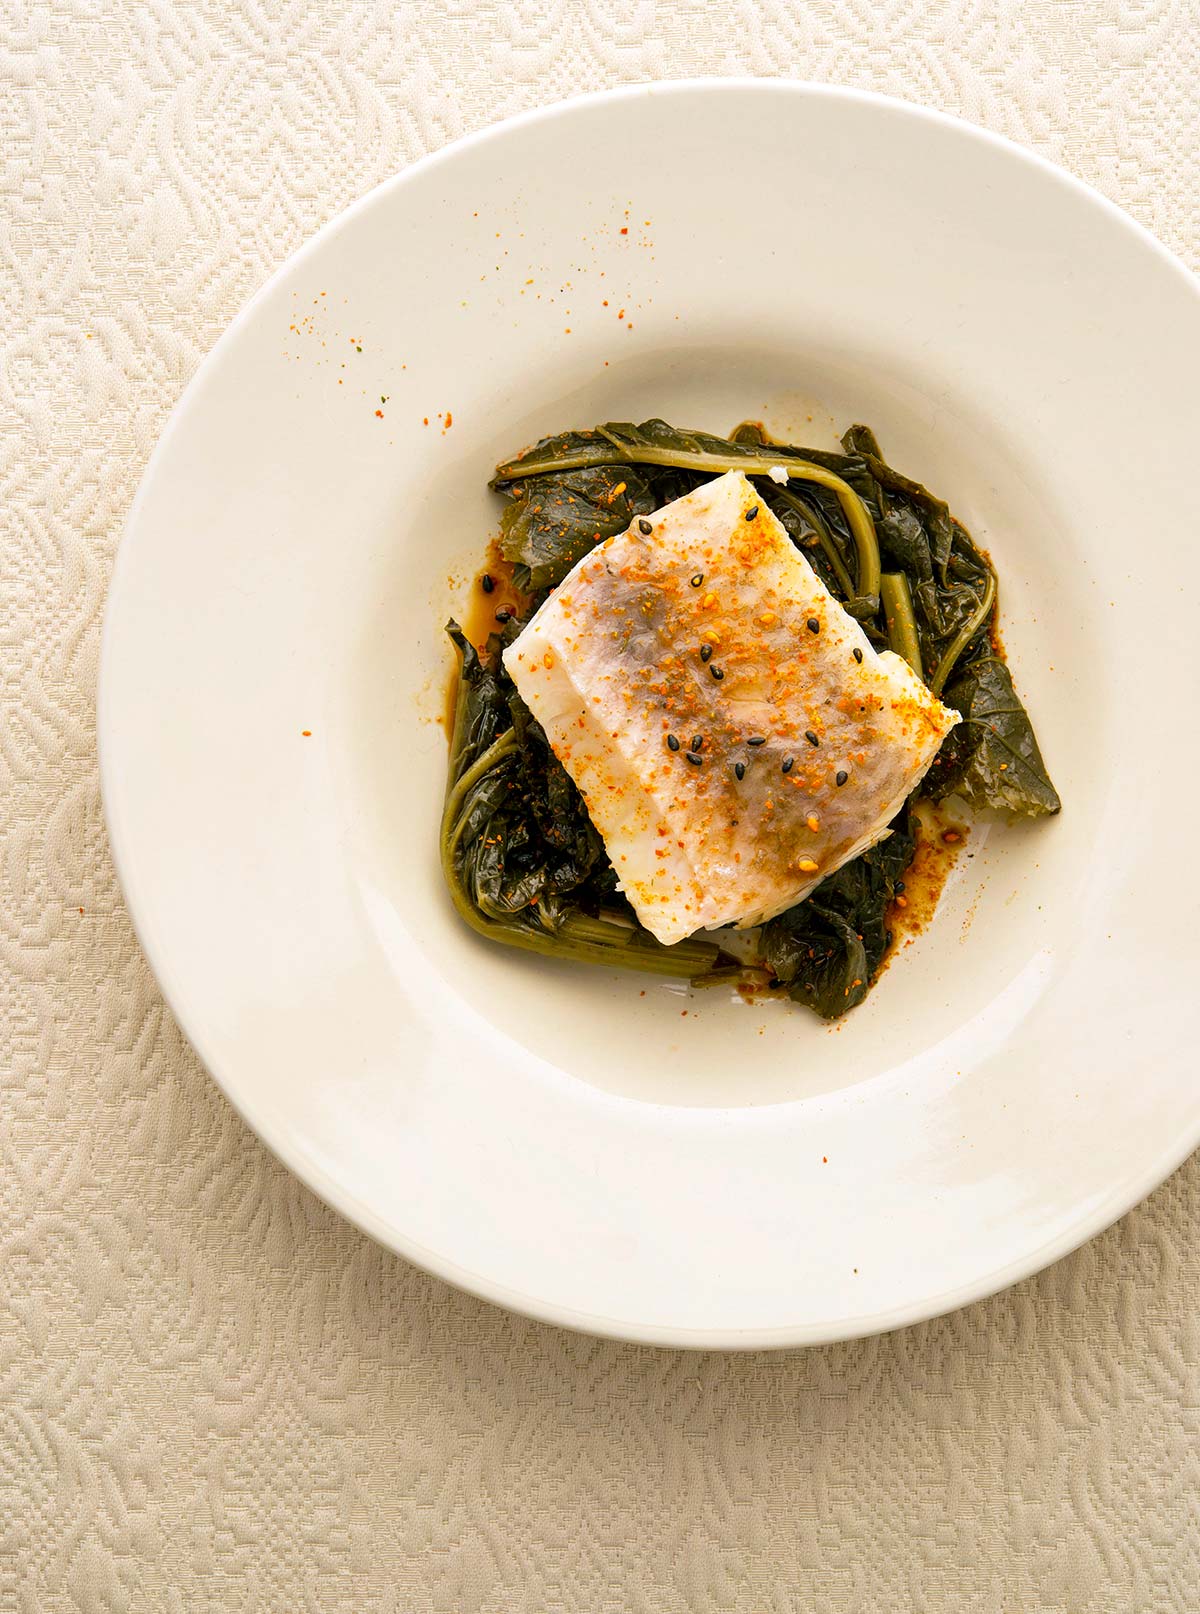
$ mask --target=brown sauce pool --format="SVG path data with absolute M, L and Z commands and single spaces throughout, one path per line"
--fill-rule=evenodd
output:
M 917 807 L 918 825 L 916 850 L 912 862 L 903 877 L 903 889 L 888 910 L 888 923 L 893 939 L 876 973 L 876 980 L 888 966 L 897 953 L 908 946 L 925 930 L 933 918 L 951 868 L 969 840 L 969 829 L 939 806 L 923 802 Z

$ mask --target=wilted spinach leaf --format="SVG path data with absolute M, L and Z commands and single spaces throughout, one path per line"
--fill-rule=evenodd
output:
M 633 469 L 600 466 L 529 478 L 512 486 L 513 500 L 502 515 L 500 545 L 503 556 L 514 564 L 514 583 L 525 593 L 557 586 L 576 563 L 603 539 L 626 530 L 635 516 L 651 512 L 663 503 L 646 478 Z
M 805 1003 L 824 1018 L 837 1018 L 863 1000 L 890 941 L 886 923 L 887 911 L 915 851 L 915 838 L 907 809 L 893 822 L 891 835 L 825 879 L 807 899 L 764 925 L 761 937 L 762 957 L 794 1001 Z
M 1062 802 L 1047 772 L 1028 714 L 1017 696 L 1006 663 L 990 653 L 970 662 L 945 691 L 946 702 L 962 713 L 963 722 L 950 732 L 927 778 L 928 793 L 937 800 L 954 793 L 974 807 L 995 809 L 1012 816 L 1038 817 L 1060 812 Z

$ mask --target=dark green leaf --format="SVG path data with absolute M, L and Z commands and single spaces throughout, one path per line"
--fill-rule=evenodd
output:
M 834 1019 L 860 1004 L 869 990 L 871 973 L 863 943 L 850 921 L 809 898 L 802 920 L 787 928 L 781 918 L 770 922 L 763 932 L 762 957 L 786 986 L 792 1000 L 806 1005 L 823 1018 Z
M 863 1001 L 888 945 L 887 911 L 916 847 L 906 811 L 894 822 L 890 836 L 822 881 L 809 898 L 763 926 L 762 956 L 795 1001 L 805 1003 L 825 1018 L 836 1018 Z
M 932 559 L 943 587 L 947 581 L 947 570 L 957 530 L 961 530 L 945 503 L 927 490 L 923 485 L 902 475 L 885 462 L 873 431 L 864 425 L 856 424 L 843 435 L 842 442 L 847 452 L 860 458 L 876 481 L 886 492 L 902 495 L 909 505 L 921 510 L 931 541 Z
M 950 733 L 927 779 L 928 791 L 936 800 L 955 793 L 975 808 L 995 808 L 1010 815 L 1036 817 L 1060 812 L 1061 802 L 1044 763 L 1028 714 L 1016 693 L 1006 664 L 994 655 L 985 654 L 970 662 L 943 694 L 947 703 L 962 713 L 964 721 Z
M 576 563 L 600 541 L 626 529 L 637 515 L 650 513 L 663 502 L 645 477 L 632 468 L 603 466 L 534 477 L 513 486 L 514 497 L 502 516 L 500 546 L 504 557 L 514 564 L 514 582 L 523 591 L 536 591 L 557 586 Z
M 493 636 L 486 661 L 482 661 L 474 647 L 468 641 L 457 623 L 451 620 L 445 628 L 462 658 L 458 690 L 454 742 L 451 760 L 451 783 L 478 759 L 510 724 L 509 707 L 502 679 L 499 637 Z
M 924 525 L 912 508 L 899 502 L 889 502 L 888 509 L 876 525 L 884 567 L 899 569 L 907 577 L 922 629 L 922 653 L 936 662 L 936 642 L 945 631 L 935 578 L 931 538 Z
M 926 674 L 931 676 L 960 630 L 976 610 L 986 589 L 990 568 L 963 526 L 953 517 L 945 503 L 921 484 L 899 473 L 885 461 L 871 429 L 857 424 L 844 433 L 843 445 L 861 459 L 878 486 L 883 507 L 876 526 L 883 560 L 905 572 L 912 592 Z M 986 635 L 988 621 L 980 629 Z

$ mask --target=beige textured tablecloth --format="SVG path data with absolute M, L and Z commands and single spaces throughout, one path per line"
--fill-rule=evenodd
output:
M 463 0 L 446 5 L 128 0 L 7 1 L 0 45 L 0 694 L 0 1611 L 24 1614 L 478 1611 L 831 1614 L 853 1611 L 1193 1611 L 1200 1607 L 1199 1170 L 1194 1162 L 1120 1226 L 1050 1272 L 971 1310 L 879 1340 L 782 1356 L 686 1355 L 593 1342 L 502 1314 L 410 1269 L 343 1224 L 267 1158 L 182 1043 L 130 932 L 106 849 L 97 790 L 93 696 L 103 597 L 122 522 L 151 448 L 186 380 L 243 300 L 319 225 L 408 160 L 494 118 L 577 91 L 648 77 L 755 71 L 874 87 L 955 111 L 1023 141 L 1096 184 L 1193 261 L 1200 243 L 1200 20 L 1194 0 L 840 0 L 735 0 L 707 6 L 628 0 Z

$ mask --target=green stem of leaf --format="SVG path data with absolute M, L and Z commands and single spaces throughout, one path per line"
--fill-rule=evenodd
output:
M 996 594 L 996 575 L 989 567 L 984 592 L 976 609 L 964 624 L 943 655 L 929 682 L 930 689 L 936 695 L 940 695 L 945 686 L 956 663 L 975 635 L 987 620 L 994 605 Z
M 881 600 L 890 648 L 908 662 L 919 677 L 924 678 L 923 664 L 912 597 L 907 577 L 901 571 L 881 574 Z

